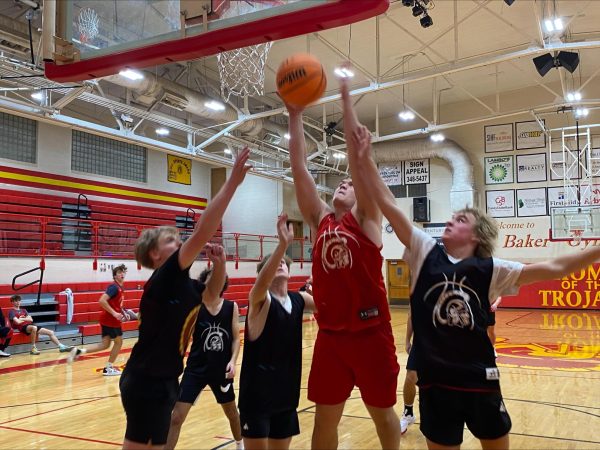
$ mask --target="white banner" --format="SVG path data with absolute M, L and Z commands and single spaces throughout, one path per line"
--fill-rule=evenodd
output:
M 488 157 L 484 158 L 485 162 L 485 184 L 497 184 L 514 183 L 514 175 L 513 156 L 504 156 L 502 157 Z
M 494 152 L 513 151 L 513 123 L 508 124 L 494 125 L 484 127 L 485 148 L 485 152 Z
M 526 182 L 547 181 L 546 154 L 544 153 L 538 153 L 540 154 L 522 155 L 517 155 L 516 163 L 517 167 L 517 182 L 521 183 Z
M 518 122 L 515 124 L 516 132 L 516 149 L 518 150 L 540 148 L 546 148 L 546 135 L 540 126 L 537 121 L 528 121 L 526 122 Z
M 565 179 L 565 167 L 569 179 L 579 179 L 579 166 L 573 154 L 559 152 L 550 152 L 550 170 L 551 180 L 561 180 Z M 563 165 L 563 158 L 566 158 L 566 161 Z
M 420 160 L 412 160 L 404 162 L 404 180 L 406 185 L 413 184 L 422 184 L 429 183 L 430 165 L 429 159 L 424 159 Z
M 548 187 L 548 204 L 549 208 L 571 206 L 575 206 L 579 204 L 577 198 L 568 198 L 568 191 L 566 191 L 564 187 L 560 186 L 561 187 Z
M 379 171 L 380 175 L 386 185 L 390 186 L 403 184 L 402 175 L 403 177 L 402 167 L 400 163 L 395 165 L 379 165 Z
M 543 216 L 547 215 L 547 205 L 546 188 L 536 188 L 532 189 L 519 189 L 516 191 L 517 201 L 517 216 L 522 217 Z
M 500 217 L 514 217 L 515 213 L 514 190 L 500 190 L 496 191 L 486 191 L 486 199 L 487 211 L 490 216 L 499 218 Z

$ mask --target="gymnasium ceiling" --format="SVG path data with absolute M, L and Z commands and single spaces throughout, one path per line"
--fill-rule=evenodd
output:
M 389 10 L 379 17 L 348 26 L 275 42 L 267 60 L 264 96 L 249 99 L 246 111 L 244 102 L 234 97 L 231 102 L 243 114 L 257 115 L 287 126 L 281 102 L 275 93 L 275 72 L 280 62 L 288 55 L 307 50 L 322 61 L 329 76 L 329 84 L 323 100 L 306 111 L 307 130 L 319 144 L 322 155 L 313 160 L 315 172 L 338 174 L 346 170 L 344 159 L 332 158 L 332 150 L 344 150 L 342 123 L 337 124 L 334 139 L 327 142 L 322 128 L 332 122 L 340 122 L 341 112 L 333 70 L 342 60 L 351 59 L 357 72 L 351 84 L 359 118 L 376 134 L 374 141 L 420 137 L 428 133 L 491 120 L 508 122 L 519 113 L 543 113 L 574 105 L 565 99 L 569 91 L 581 91 L 582 103 L 592 110 L 600 104 L 600 0 L 515 0 L 510 7 L 504 0 L 437 0 L 428 4 L 433 26 L 425 29 L 401 1 L 392 1 Z M 116 136 L 138 139 L 158 148 L 189 153 L 188 134 L 194 135 L 191 142 L 196 145 L 225 128 L 226 124 L 176 110 L 160 102 L 151 107 L 137 103 L 131 92 L 106 80 L 85 84 L 85 88 L 61 90 L 59 84 L 40 78 L 6 79 L 10 76 L 43 74 L 42 70 L 31 66 L 26 32 L 28 3 L 42 0 L 0 0 L 1 88 L 53 88 L 46 107 L 41 112 L 44 116 L 71 119 L 76 127 L 85 122 L 90 128 L 114 129 Z M 216 56 L 148 69 L 157 75 L 190 87 L 202 94 L 218 98 L 219 80 Z M 286 139 L 276 144 L 248 138 L 235 131 L 229 136 L 223 134 L 198 157 L 214 164 L 226 164 L 231 157 L 223 152 L 226 147 L 238 147 L 247 141 L 254 150 L 253 159 L 260 164 L 287 168 Z M 561 50 L 579 53 L 581 63 L 572 74 L 563 68 L 550 70 L 544 78 L 538 74 L 531 59 L 542 54 Z M 3 110 L 29 111 L 26 106 L 39 106 L 27 90 L 4 90 L 0 105 Z M 543 20 L 555 17 L 563 18 L 564 31 L 549 34 L 543 27 Z M 120 114 L 131 115 L 135 124 L 143 118 L 133 133 L 124 129 Z M 412 110 L 418 116 L 411 122 L 401 122 L 397 115 L 403 108 Z M 155 129 L 162 125 L 172 129 L 168 138 L 157 138 Z M 280 169 L 262 172 L 274 178 L 290 175 Z M 34 28 L 41 29 L 40 15 L 33 19 Z M 37 32 L 33 47 L 39 58 Z M 565 124 L 573 120 L 565 115 Z

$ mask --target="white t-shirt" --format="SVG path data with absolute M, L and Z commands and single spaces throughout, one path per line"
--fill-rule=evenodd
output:
M 489 290 L 489 298 L 490 304 L 494 302 L 497 297 L 504 295 L 517 295 L 519 288 L 516 283 L 524 266 L 523 263 L 505 260 L 497 258 L 493 258 L 493 272 Z M 412 294 L 424 262 L 429 253 L 437 243 L 435 239 L 417 227 L 413 227 L 410 248 L 406 247 L 403 258 L 409 265 L 411 272 L 411 283 L 410 290 Z M 452 263 L 457 263 L 459 260 L 448 255 L 448 257 Z

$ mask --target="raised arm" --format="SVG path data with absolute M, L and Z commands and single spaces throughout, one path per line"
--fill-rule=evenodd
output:
M 219 298 L 225 282 L 226 274 L 226 256 L 223 247 L 217 244 L 206 244 L 205 248 L 207 257 L 213 265 L 213 268 L 209 279 L 206 284 L 204 294 L 202 295 L 206 295 L 211 299 L 215 299 Z
M 236 371 L 236 365 L 239 354 L 240 348 L 240 337 L 239 314 L 239 309 L 237 303 L 234 302 L 233 307 L 234 307 L 232 319 L 232 355 L 230 360 L 227 365 L 226 370 L 226 378 L 234 378 Z
M 289 141 L 290 161 L 298 205 L 305 221 L 309 224 L 313 231 L 313 235 L 316 235 L 316 231 L 321 220 L 330 210 L 326 203 L 319 197 L 314 180 L 307 168 L 306 151 L 306 147 L 302 119 L 302 109 L 291 105 L 286 105 L 289 113 L 289 131 L 290 137 Z
M 413 225 L 403 212 L 397 207 L 394 196 L 381 178 L 378 170 L 371 156 L 371 137 L 369 131 L 358 129 L 356 135 L 356 161 L 358 166 L 358 170 L 361 174 L 367 188 L 367 194 L 370 200 L 376 202 L 384 216 L 387 218 L 392 226 L 396 235 L 405 246 L 410 249 Z
M 287 225 L 287 214 L 283 214 L 278 218 L 277 225 L 278 235 L 279 241 L 277 246 L 259 273 L 255 283 L 250 292 L 249 297 L 249 312 L 257 314 L 265 303 L 268 289 L 275 276 L 281 262 L 289 245 L 293 240 L 292 224 Z
M 231 172 L 230 176 L 216 196 L 211 201 L 198 221 L 192 234 L 182 245 L 179 254 L 179 264 L 181 268 L 186 268 L 191 265 L 204 246 L 215 233 L 222 219 L 224 213 L 237 188 L 243 181 L 246 174 L 251 167 L 246 165 L 251 151 L 246 147 L 240 153 L 236 159 Z
M 519 286 L 546 280 L 557 279 L 587 267 L 595 262 L 600 261 L 600 247 L 592 247 L 578 253 L 560 256 L 554 259 L 542 262 L 525 265 L 522 270 L 517 283 Z
M 359 164 L 357 153 L 357 147 L 362 141 L 361 137 L 366 133 L 369 133 L 368 129 L 359 122 L 355 112 L 349 92 L 348 77 L 339 77 L 341 95 L 343 106 L 343 117 L 344 131 L 346 138 L 347 149 L 349 165 L 349 170 L 352 176 L 352 181 L 356 198 L 356 203 L 353 209 L 356 213 L 359 222 L 369 221 L 373 222 L 378 235 L 381 236 L 381 213 L 377 204 L 369 199 L 367 183 L 363 172 L 357 169 Z M 379 236 L 379 243 L 382 241 Z

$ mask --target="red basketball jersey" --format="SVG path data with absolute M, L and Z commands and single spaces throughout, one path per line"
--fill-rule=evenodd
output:
M 109 304 L 114 311 L 118 313 L 122 313 L 121 305 L 124 298 L 124 292 L 123 288 L 116 283 L 114 283 L 107 288 L 106 293 L 110 297 L 108 301 Z M 104 309 L 103 308 L 99 318 L 99 324 L 109 327 L 116 328 L 121 328 L 121 321 L 118 320 Z
M 382 273 L 382 257 L 379 249 L 364 233 L 351 212 L 347 212 L 340 221 L 336 221 L 333 213 L 324 217 L 319 225 L 315 244 L 313 248 L 313 291 L 317 312 L 316 316 L 320 329 L 354 331 L 363 329 L 390 321 L 390 315 Z

